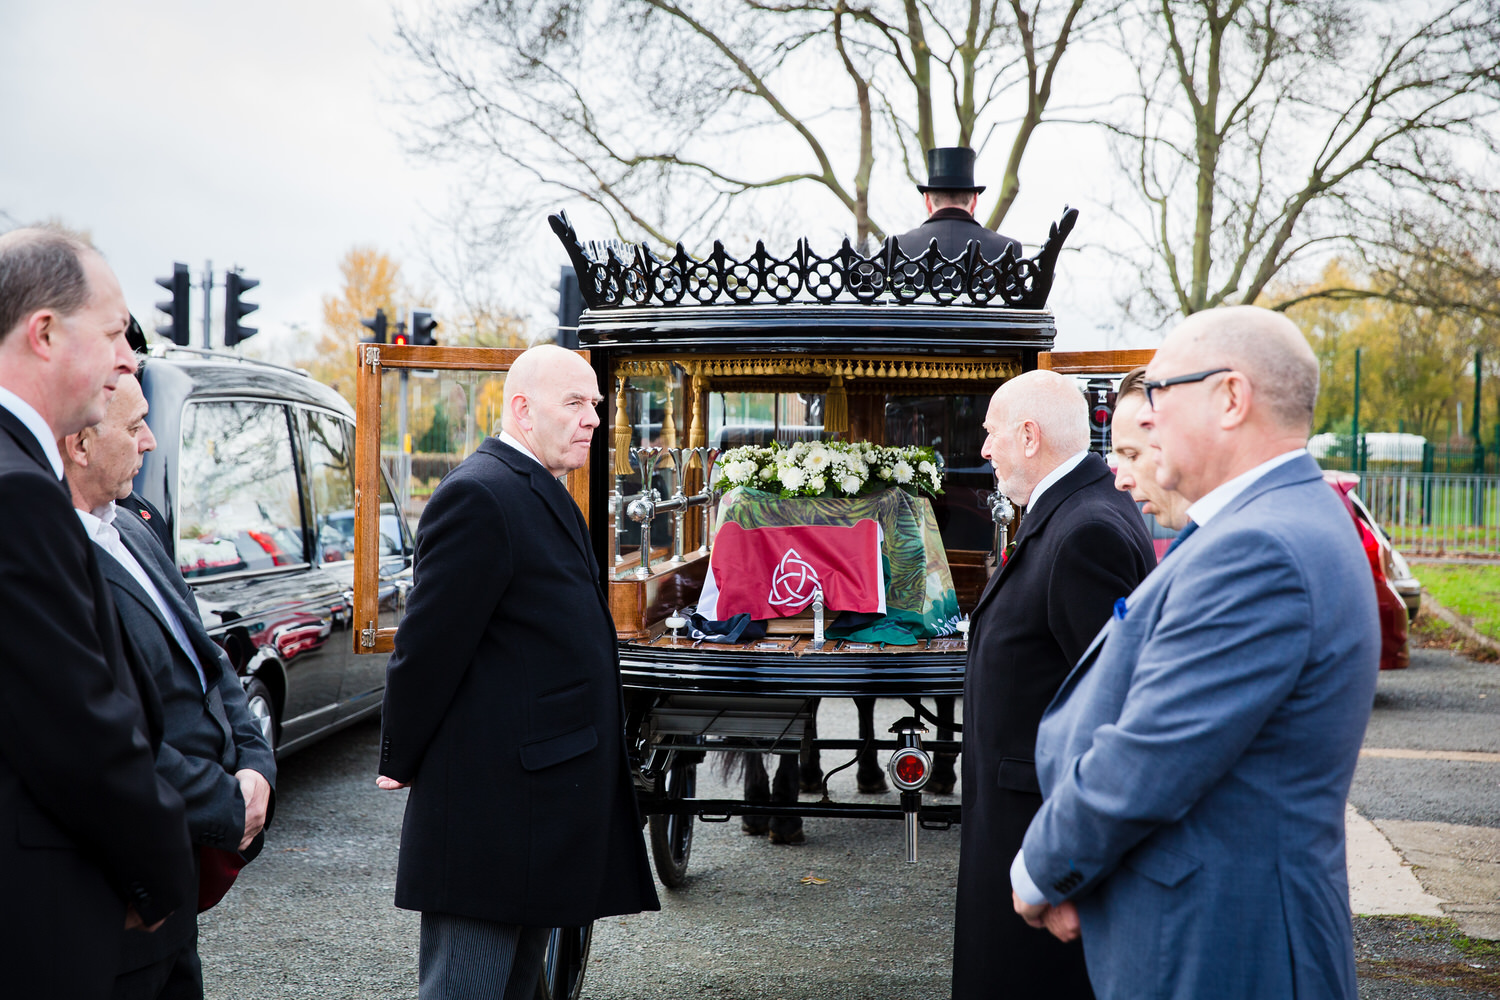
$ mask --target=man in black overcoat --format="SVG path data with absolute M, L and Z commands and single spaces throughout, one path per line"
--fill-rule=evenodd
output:
M 234 870 L 259 853 L 273 804 L 274 752 L 251 714 L 238 675 L 202 625 L 193 594 L 154 531 L 135 508 L 115 502 L 127 498 L 144 454 L 156 445 L 146 419 L 149 407 L 135 376 L 122 376 L 102 422 L 63 439 L 62 448 L 66 476 L 78 517 L 93 542 L 114 603 L 128 655 L 153 677 L 162 702 L 164 727 L 156 768 L 184 798 L 189 831 L 205 870 L 217 873 L 227 866 Z M 153 933 L 126 930 L 114 1000 L 202 1000 L 204 984 L 197 949 L 197 906 L 183 906 Z
M 595 373 L 578 354 L 544 344 L 520 356 L 507 375 L 501 436 L 488 439 L 442 482 L 424 511 L 417 535 L 413 587 L 387 671 L 379 786 L 410 787 L 399 856 L 395 905 L 422 912 L 420 960 L 422 998 L 531 997 L 549 928 L 586 925 L 599 917 L 658 908 L 627 763 L 615 630 L 581 512 L 558 478 L 585 465 L 602 398 Z
M 947 258 L 958 258 L 965 254 L 969 240 L 978 241 L 984 259 L 992 261 L 998 259 L 1010 246 L 1018 256 L 1021 251 L 1020 242 L 984 227 L 975 217 L 979 195 L 986 187 L 974 183 L 975 150 L 968 147 L 939 147 L 927 151 L 928 183 L 917 187 L 923 194 L 928 220 L 916 228 L 898 236 L 898 242 L 905 255 L 915 258 L 927 250 L 932 240 L 937 239 L 939 251 Z
M 1049 371 L 1033 371 L 1009 380 L 993 395 L 984 425 L 988 435 L 982 454 L 995 468 L 999 490 L 1025 511 L 1014 542 L 972 612 L 963 706 L 962 823 L 954 953 L 953 998 L 1092 998 L 1081 943 L 1062 944 L 1045 931 L 1029 927 L 1011 908 L 1009 867 L 1042 800 L 1033 763 L 1036 732 L 1043 712 L 1091 640 L 1109 618 L 1116 600 L 1129 594 L 1156 563 L 1143 520 L 1127 495 L 1117 490 L 1104 460 L 1088 451 L 1087 403 L 1074 381 Z
M 7 997 L 108 998 L 118 965 L 122 927 L 153 926 L 197 897 L 182 799 L 154 769 L 153 741 L 160 738 L 161 707 L 149 675 L 132 675 L 97 556 L 72 509 L 56 440 L 100 420 L 120 377 L 134 371 L 135 359 L 123 337 L 130 317 L 118 283 L 101 257 L 77 237 L 52 229 L 19 229 L 0 237 L 0 506 L 10 521 L 0 548 L 0 900 L 0 972 Z

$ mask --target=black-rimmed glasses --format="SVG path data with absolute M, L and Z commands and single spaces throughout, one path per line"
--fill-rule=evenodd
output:
M 1145 391 L 1148 403 L 1154 409 L 1154 395 L 1155 391 L 1176 385 L 1200 382 L 1214 375 L 1229 372 L 1235 370 L 1227 366 L 1215 369 L 1182 375 L 1160 380 L 1145 380 L 1141 383 Z

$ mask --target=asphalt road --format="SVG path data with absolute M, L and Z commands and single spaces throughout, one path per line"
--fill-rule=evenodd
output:
M 921 832 L 919 864 L 906 865 L 898 822 L 810 819 L 805 847 L 778 847 L 741 833 L 737 822 L 697 825 L 687 887 L 662 893 L 662 912 L 599 921 L 583 995 L 598 1000 L 704 997 L 716 1000 L 818 998 L 946 998 L 959 831 Z M 264 856 L 247 868 L 223 904 L 202 917 L 201 949 L 209 998 L 415 998 L 417 917 L 391 906 L 404 792 L 382 793 L 373 786 L 379 725 L 366 722 L 282 762 L 275 823 Z M 1366 747 L 1500 751 L 1500 665 L 1474 664 L 1448 653 L 1414 650 L 1410 671 L 1382 676 Z M 1351 799 L 1367 817 L 1500 826 L 1500 765 L 1381 758 L 1361 760 Z M 1416 925 L 1390 920 L 1360 920 L 1361 1000 L 1475 1000 L 1496 995 L 1488 974 Z M 850 703 L 825 703 L 821 731 L 854 730 Z M 699 772 L 699 795 L 728 794 L 706 764 Z M 851 769 L 834 778 L 834 798 L 855 800 Z M 881 702 L 878 717 L 887 725 L 905 706 Z M 809 874 L 827 882 L 803 884 Z M 825 768 L 839 762 L 826 753 Z

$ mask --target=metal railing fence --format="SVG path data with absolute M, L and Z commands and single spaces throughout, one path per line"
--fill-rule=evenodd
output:
M 1399 551 L 1407 555 L 1456 555 L 1500 557 L 1500 476 L 1492 475 L 1363 471 L 1358 492 Z

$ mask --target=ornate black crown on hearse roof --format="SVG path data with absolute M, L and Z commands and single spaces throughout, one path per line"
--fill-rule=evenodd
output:
M 1060 221 L 1053 224 L 1042 250 L 1033 258 L 1019 258 L 1012 243 L 998 259 L 984 260 L 977 242 L 970 240 L 963 255 L 950 259 L 941 255 L 935 240 L 911 257 L 892 235 L 870 257 L 857 252 L 846 237 L 840 249 L 827 258 L 814 253 L 806 237 L 798 240 L 795 252 L 784 258 L 774 257 L 759 240 L 753 253 L 743 261 L 730 256 L 718 240 L 706 259 L 693 259 L 679 242 L 673 255 L 664 259 L 645 245 L 610 241 L 580 241 L 565 212 L 550 215 L 548 221 L 571 258 L 585 303 L 591 310 L 656 306 L 812 302 L 987 305 L 998 299 L 998 306 L 1019 309 L 1042 309 L 1050 292 L 1057 257 L 1078 216 L 1077 209 L 1066 208 Z

